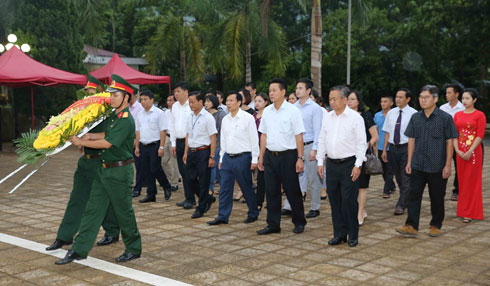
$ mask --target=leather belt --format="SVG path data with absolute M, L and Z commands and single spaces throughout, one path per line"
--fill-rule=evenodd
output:
M 88 159 L 92 159 L 99 158 L 100 156 L 100 154 L 85 154 L 85 157 Z
M 243 153 L 231 154 L 227 153 L 227 155 L 231 158 L 236 158 L 244 155 L 251 154 L 251 152 L 241 152 Z
M 191 152 L 195 152 L 209 149 L 210 147 L 208 144 L 207 146 L 203 146 L 195 148 L 189 148 L 190 153 Z
M 170 137 L 170 133 L 166 133 L 166 136 L 169 137 Z
M 102 165 L 103 168 L 110 168 L 119 167 L 123 166 L 128 165 L 134 162 L 134 160 L 132 157 L 131 159 L 109 163 L 107 163 L 103 162 Z
M 296 149 L 289 149 L 291 150 L 279 151 L 273 151 L 267 150 L 272 156 L 276 156 L 276 157 L 284 155 L 291 152 L 296 151 Z
M 185 138 L 176 138 L 176 141 L 184 141 L 185 143 Z
M 314 141 L 310 141 L 302 143 L 304 144 L 304 146 L 312 144 Z
M 157 144 L 161 141 L 157 140 L 159 141 L 155 141 L 150 143 L 145 144 L 145 143 L 140 142 L 140 144 L 146 147 L 149 146 L 156 144 Z
M 337 164 L 344 163 L 344 162 L 357 158 L 354 156 L 349 157 L 340 159 L 334 159 L 328 158 L 328 160 L 329 160 L 333 163 Z
M 402 144 L 390 144 L 392 143 L 388 144 L 391 146 L 389 147 L 396 148 L 400 148 L 407 147 L 408 145 L 408 143 Z

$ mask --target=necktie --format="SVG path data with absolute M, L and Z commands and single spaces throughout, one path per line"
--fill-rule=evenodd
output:
M 394 136 L 394 144 L 397 145 L 400 143 L 400 136 L 401 124 L 402 114 L 402 110 L 400 110 L 399 115 L 396 122 Z

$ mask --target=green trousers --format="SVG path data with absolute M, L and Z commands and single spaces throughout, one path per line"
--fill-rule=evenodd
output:
M 65 242 L 72 242 L 75 235 L 78 232 L 82 218 L 84 212 L 91 192 L 91 185 L 96 175 L 97 169 L 101 164 L 99 159 L 87 159 L 84 154 L 79 160 L 77 169 L 74 174 L 73 187 L 65 212 L 65 213 L 57 233 L 57 239 L 63 240 Z M 115 237 L 119 237 L 119 227 L 117 223 L 111 206 L 109 208 L 102 225 L 107 236 Z
M 133 179 L 134 171 L 132 164 L 120 167 L 108 168 L 99 167 L 95 178 L 92 185 L 92 190 L 84 213 L 82 219 L 79 232 L 71 249 L 83 257 L 87 256 L 96 239 L 98 231 L 103 221 L 109 207 L 111 204 L 117 222 L 121 229 L 121 233 L 123 241 L 126 247 L 126 251 L 136 255 L 141 254 L 141 237 L 138 230 L 132 203 L 132 191 L 131 187 Z

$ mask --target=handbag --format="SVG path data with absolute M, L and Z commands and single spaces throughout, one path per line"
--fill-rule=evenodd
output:
M 366 170 L 366 174 L 373 175 L 379 175 L 383 174 L 383 171 L 382 164 L 380 160 L 374 153 L 373 147 L 371 146 L 370 146 L 366 155 L 367 159 L 365 166 Z

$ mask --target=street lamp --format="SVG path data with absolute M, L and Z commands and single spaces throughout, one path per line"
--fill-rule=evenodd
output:
M 0 53 L 2 53 L 9 50 L 14 46 L 15 46 L 23 52 L 27 54 L 30 50 L 31 49 L 29 44 L 25 43 L 20 46 L 17 44 L 16 43 L 18 39 L 16 35 L 14 34 L 10 34 L 7 36 L 7 40 L 10 42 L 5 45 L 0 44 Z

